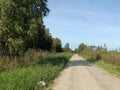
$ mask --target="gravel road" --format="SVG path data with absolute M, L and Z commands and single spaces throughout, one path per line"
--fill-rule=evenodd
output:
M 53 90 L 120 90 L 120 80 L 116 78 L 110 74 L 106 71 L 96 66 L 91 64 L 87 61 L 85 60 L 81 57 L 76 54 L 74 55 L 73 55 L 66 67 L 61 73 L 59 77 L 55 80 L 55 84 L 53 86 Z

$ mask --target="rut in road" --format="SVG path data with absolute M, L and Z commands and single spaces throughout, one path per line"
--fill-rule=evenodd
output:
M 85 60 L 81 57 L 79 57 L 76 53 L 75 56 L 74 54 L 68 63 L 66 67 L 61 73 L 60 77 L 55 80 L 55 84 L 53 86 L 53 90 L 120 90 L 120 80 L 116 78 L 110 74 L 106 71 L 96 66 L 91 64 L 87 61 Z

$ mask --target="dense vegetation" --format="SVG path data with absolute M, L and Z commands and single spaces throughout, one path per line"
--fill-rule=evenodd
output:
M 87 55 L 87 58 L 90 62 L 95 63 L 100 66 L 109 71 L 110 72 L 111 72 L 119 76 L 120 78 L 120 54 L 119 49 L 114 50 L 110 51 L 108 50 L 106 45 L 100 46 L 87 46 L 87 45 L 83 43 L 82 44 L 81 43 L 77 49 L 76 48 L 76 52 L 77 52 L 83 56 L 84 56 L 86 57 Z
M 3 63 L 1 59 L 1 63 L 0 68 L 1 68 L 0 75 L 0 90 L 44 90 L 44 89 L 49 87 L 49 86 L 55 78 L 60 72 L 64 67 L 68 61 L 72 54 L 70 53 L 52 53 L 40 51 L 31 50 L 27 51 L 25 56 L 21 58 L 11 58 L 12 59 L 11 61 L 9 60 L 10 58 L 5 58 L 4 60 L 8 63 Z M 45 82 L 45 86 L 44 84 Z M 9 61 L 11 62 L 8 62 Z M 20 62 L 21 61 L 23 62 Z
M 57 53 L 59 52 L 63 52 L 61 39 L 57 38 L 53 38 L 49 31 L 49 29 L 44 25 L 43 18 L 47 16 L 48 15 L 50 11 L 48 7 L 47 6 L 47 0 L 0 0 L 0 90 L 42 90 L 49 86 L 49 85 L 64 67 L 68 61 L 72 54 L 68 53 Z
M 63 49 L 65 52 L 71 52 L 72 51 L 69 45 L 69 43 L 66 43 Z
M 0 0 L 0 53 L 1 55 L 5 55 L 14 56 L 23 54 L 23 52 L 26 52 L 29 48 L 40 49 L 50 51 L 53 49 L 55 50 L 53 51 L 57 51 L 61 52 L 61 43 L 60 39 L 56 38 L 52 38 L 51 33 L 50 35 L 49 29 L 47 29 L 43 22 L 43 18 L 48 15 L 50 11 L 48 7 L 47 6 L 47 0 L 10 0 Z
M 78 49 L 76 49 L 76 52 L 80 53 L 80 54 L 88 56 L 98 61 L 102 60 L 103 61 L 116 66 L 120 66 L 120 60 L 119 57 L 120 59 L 120 54 L 119 50 L 115 49 L 117 50 L 108 51 L 110 50 L 108 50 L 106 45 L 100 46 L 87 46 L 87 45 L 83 43 L 79 45 Z

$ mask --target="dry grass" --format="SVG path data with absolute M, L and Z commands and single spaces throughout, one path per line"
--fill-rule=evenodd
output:
M 51 83 L 54 79 L 56 77 L 57 77 L 60 72 L 64 67 L 68 61 L 69 59 L 72 55 L 72 53 L 52 53 L 40 51 L 36 51 L 32 49 L 27 52 L 26 53 L 22 58 L 22 56 L 20 57 L 0 57 L 0 90 L 45 90 Z M 40 83 L 41 82 L 45 82 L 45 86 L 43 88 Z
M 105 52 L 97 51 L 85 51 L 81 53 L 82 55 L 87 56 L 88 56 L 93 59 L 97 61 L 101 61 L 105 62 L 109 64 L 113 64 L 112 65 L 120 67 L 120 52 L 114 52 L 116 51 L 113 52 L 109 51 Z

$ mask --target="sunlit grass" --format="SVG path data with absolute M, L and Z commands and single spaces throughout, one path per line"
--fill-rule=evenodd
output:
M 94 59 L 87 56 L 87 57 L 84 56 L 88 61 L 106 70 L 110 73 L 114 75 L 119 78 L 120 78 L 120 67 L 118 66 L 113 65 L 105 62 L 101 60 L 102 61 L 98 61 Z
M 58 66 L 54 66 L 47 64 L 49 65 L 43 66 L 30 66 L 26 68 L 17 69 L 8 71 L 7 72 L 3 72 L 0 76 L 0 90 L 33 90 L 39 86 L 39 84 L 37 84 L 38 82 L 43 81 L 47 84 L 45 85 L 49 85 L 49 84 L 58 74 L 63 67 L 63 64 L 62 64 Z
M 60 72 L 64 67 L 69 60 L 69 59 L 72 55 L 72 53 L 58 53 L 60 54 L 55 53 L 51 53 L 51 54 L 47 52 L 43 52 L 29 51 L 24 58 L 19 58 L 20 61 L 15 61 L 18 59 L 13 57 L 14 61 L 8 62 L 10 58 L 7 58 L 6 62 L 4 62 L 1 60 L 2 63 L 1 64 L 0 81 L 0 90 L 44 90 L 44 89 L 49 87 L 53 81 L 58 75 Z M 39 82 L 44 82 L 45 84 L 43 87 L 42 84 Z M 16 66 L 11 66 L 11 65 L 15 65 Z
M 111 64 L 106 63 L 101 61 L 97 62 L 96 65 L 97 65 L 108 71 L 110 73 L 111 73 L 120 78 L 120 67 L 116 66 L 114 66 Z

